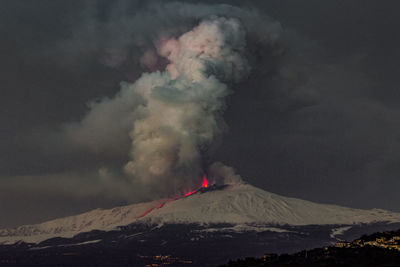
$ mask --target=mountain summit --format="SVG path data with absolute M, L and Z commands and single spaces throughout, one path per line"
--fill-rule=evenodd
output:
M 307 225 L 352 225 L 366 223 L 386 222 L 391 223 L 400 222 L 400 213 L 396 213 L 378 209 L 367 210 L 348 208 L 335 205 L 320 204 L 299 199 L 286 197 L 271 193 L 245 183 L 240 183 L 222 186 L 211 186 L 207 188 L 202 188 L 192 194 L 180 197 L 130 205 L 103 210 L 97 209 L 81 214 L 58 219 L 34 225 L 27 225 L 14 228 L 0 230 L 0 243 L 13 243 L 18 241 L 33 242 L 39 242 L 54 237 L 71 237 L 77 234 L 94 230 L 101 230 L 106 231 L 115 230 L 133 223 L 160 226 L 166 224 L 194 224 L 207 225 L 225 223 L 238 226 L 231 229 L 253 230 L 262 225 L 271 225 L 275 226 L 284 225 L 302 226 Z

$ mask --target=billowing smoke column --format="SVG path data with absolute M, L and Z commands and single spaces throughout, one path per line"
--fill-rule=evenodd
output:
M 249 72 L 249 66 L 244 56 L 245 48 L 245 32 L 239 20 L 231 18 L 216 17 L 203 21 L 192 30 L 183 34 L 177 39 L 161 40 L 158 49 L 158 53 L 170 61 L 165 71 L 145 74 L 134 83 L 128 86 L 128 90 L 132 90 L 144 99 L 144 104 L 137 108 L 138 118 L 134 121 L 130 135 L 132 142 L 131 159 L 125 166 L 125 171 L 135 179 L 139 179 L 145 184 L 166 186 L 173 190 L 189 188 L 201 182 L 201 151 L 207 147 L 221 131 L 219 123 L 221 113 L 225 105 L 225 97 L 230 93 L 227 84 L 239 81 Z
M 269 58 L 270 53 L 279 53 L 281 46 L 278 41 L 281 29 L 280 25 L 257 11 L 226 5 L 191 4 L 178 2 L 168 3 L 160 1 L 141 12 L 128 15 L 123 12 L 113 12 L 114 16 L 106 23 L 106 28 L 102 22 L 95 27 L 90 27 L 79 36 L 79 42 L 87 36 L 97 36 L 99 49 L 108 52 L 108 47 L 125 55 L 132 54 L 131 60 L 154 72 L 142 74 L 134 83 L 122 83 L 120 91 L 112 98 L 105 98 L 90 103 L 88 112 L 81 121 L 66 124 L 64 129 L 61 143 L 71 144 L 72 149 L 87 150 L 93 153 L 117 158 L 118 166 L 105 160 L 106 164 L 99 173 L 100 180 L 111 191 L 116 191 L 119 195 L 123 191 L 127 191 L 128 198 L 132 195 L 128 189 L 151 198 L 155 197 L 186 194 L 201 186 L 203 174 L 208 170 L 210 182 L 225 183 L 234 183 L 241 179 L 231 168 L 218 163 L 207 166 L 202 161 L 204 154 L 226 127 L 222 119 L 226 98 L 229 93 L 231 85 L 245 78 L 249 73 L 251 64 L 257 61 L 256 57 Z M 123 174 L 119 173 L 121 164 L 125 164 Z M 106 63 L 113 62 L 112 67 L 118 67 L 110 58 Z M 103 29 L 97 33 L 91 29 Z M 86 24 L 92 25 L 93 19 Z

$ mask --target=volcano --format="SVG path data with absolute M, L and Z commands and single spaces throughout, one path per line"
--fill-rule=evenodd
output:
M 81 214 L 38 224 L 0 230 L 0 262 L 15 262 L 9 266 L 42 266 L 50 263 L 59 266 L 143 266 L 152 264 L 178 266 L 189 263 L 199 266 L 214 266 L 225 263 L 229 260 L 249 256 L 260 257 L 265 253 L 288 253 L 333 244 L 338 241 L 355 239 L 364 234 L 400 228 L 400 214 L 380 209 L 365 210 L 315 203 L 299 199 L 286 197 L 271 193 L 246 183 L 240 183 L 221 185 L 210 184 L 205 179 L 197 190 L 171 198 L 107 209 L 97 209 Z
M 274 230 L 286 225 L 296 226 L 317 225 L 350 225 L 369 224 L 381 222 L 392 223 L 400 223 L 400 213 L 396 213 L 379 209 L 366 210 L 343 207 L 335 205 L 320 204 L 300 199 L 286 197 L 271 193 L 246 183 L 241 183 L 221 186 L 209 185 L 206 179 L 199 189 L 178 197 L 130 205 L 103 210 L 98 209 L 77 215 L 58 219 L 34 225 L 27 225 L 9 229 L 0 230 L 0 243 L 11 243 L 19 241 L 36 243 L 54 237 L 72 237 L 77 234 L 96 230 L 108 231 L 115 230 L 131 224 L 156 225 L 160 227 L 167 224 L 198 224 L 204 226 L 216 224 L 225 224 L 234 225 L 229 230 L 252 231 L 264 231 L 266 225 L 274 226 Z

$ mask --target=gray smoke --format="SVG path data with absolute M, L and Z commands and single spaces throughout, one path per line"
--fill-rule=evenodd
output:
M 160 69 L 159 62 L 164 62 L 161 70 L 142 74 L 134 83 L 122 83 L 120 91 L 112 98 L 107 98 L 89 105 L 90 110 L 80 122 L 66 125 L 66 136 L 76 144 L 90 147 L 93 151 L 116 150 L 127 145 L 126 141 L 129 136 L 129 159 L 124 168 L 125 174 L 133 184 L 140 184 L 159 194 L 169 194 L 190 189 L 197 185 L 203 172 L 202 154 L 209 149 L 215 140 L 224 131 L 223 113 L 226 104 L 225 99 L 230 93 L 230 85 L 241 81 L 250 73 L 252 60 L 248 43 L 256 44 L 264 49 L 270 49 L 278 40 L 280 25 L 259 14 L 226 5 L 191 5 L 178 3 L 150 7 L 148 12 L 134 17 L 117 20 L 117 25 L 132 26 L 131 31 L 136 32 L 137 22 L 146 23 L 151 16 L 153 24 L 147 27 L 153 28 L 151 44 L 145 40 L 149 33 L 143 33 L 143 40 L 137 37 L 127 38 L 126 43 L 133 47 L 148 46 L 139 58 L 140 63 L 149 69 Z M 120 66 L 126 52 L 122 51 L 118 56 L 108 58 L 103 62 L 114 67 Z M 112 47 L 113 52 L 119 50 Z M 122 40 L 115 40 L 120 44 Z M 118 27 L 112 24 L 111 28 Z
M 214 162 L 214 163 L 210 165 L 208 172 L 209 176 L 212 177 L 214 183 L 218 185 L 225 185 L 242 183 L 243 181 L 240 175 L 236 174 L 235 170 L 231 167 L 227 166 L 220 162 Z

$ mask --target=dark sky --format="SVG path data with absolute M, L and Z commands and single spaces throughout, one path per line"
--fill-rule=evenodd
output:
M 224 117 L 229 129 L 214 148 L 206 153 L 205 162 L 221 161 L 235 168 L 245 181 L 274 193 L 320 202 L 336 204 L 359 208 L 382 208 L 400 212 L 400 104 L 399 78 L 400 74 L 400 19 L 397 13 L 400 6 L 396 1 L 346 0 L 327 1 L 263 0 L 246 4 L 242 1 L 204 1 L 204 3 L 227 3 L 266 14 L 282 26 L 278 52 L 271 52 L 264 48 L 251 50 L 255 59 L 250 76 L 244 81 L 233 86 Z M 178 29 L 180 21 L 166 16 L 149 16 L 145 11 L 144 1 L 59 1 L 51 0 L 29 1 L 10 1 L 0 3 L 0 82 L 1 88 L 0 111 L 0 227 L 34 223 L 99 207 L 105 208 L 131 201 L 143 200 L 143 196 L 135 197 L 135 190 L 120 192 L 118 186 L 109 181 L 99 181 L 95 172 L 104 166 L 117 170 L 126 162 L 129 149 L 125 144 L 128 138 L 110 128 L 106 133 L 77 140 L 59 138 L 66 126 L 83 118 L 87 112 L 90 101 L 111 97 L 118 92 L 121 81 L 133 82 L 147 69 L 138 62 L 147 44 L 152 40 L 154 29 L 168 27 L 169 18 Z M 158 6 L 157 1 L 147 5 Z

